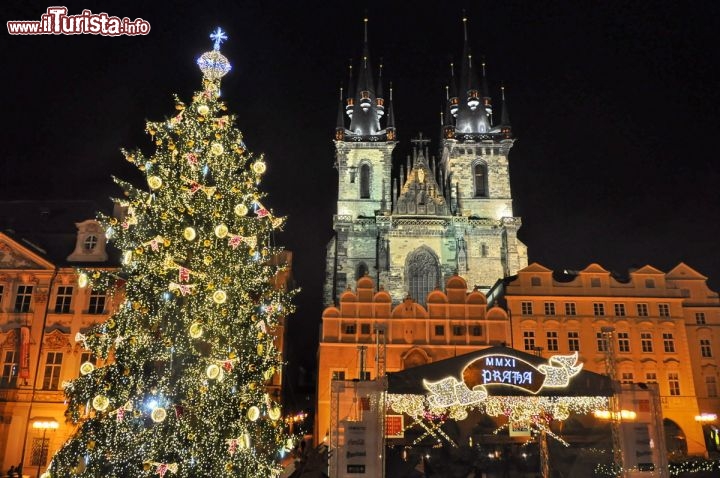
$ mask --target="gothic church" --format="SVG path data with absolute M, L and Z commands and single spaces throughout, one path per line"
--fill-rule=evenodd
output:
M 484 65 L 479 69 L 474 65 L 468 37 L 467 19 L 463 19 L 464 44 L 458 77 L 451 68 L 441 135 L 439 161 L 428 154 L 428 140 L 421 137 L 413 140 L 413 153 L 404 164 L 396 164 L 399 174 L 393 175 L 393 151 L 398 143 L 392 99 L 392 87 L 385 98 L 381 67 L 375 77 L 368 46 L 367 23 L 365 18 L 363 52 L 356 79 L 351 72 L 346 98 L 341 89 L 335 137 L 338 190 L 337 210 L 333 220 L 334 235 L 328 245 L 324 299 L 326 307 L 332 305 L 346 289 L 355 289 L 359 279 L 368 275 L 398 303 L 409 297 L 423 305 L 429 292 L 443 285 L 454 273 L 464 278 L 470 288 L 486 292 L 500 278 L 515 274 L 527 265 L 527 248 L 516 236 L 522 220 L 513 214 L 508 155 L 514 141 L 503 94 L 499 121 L 495 121 Z

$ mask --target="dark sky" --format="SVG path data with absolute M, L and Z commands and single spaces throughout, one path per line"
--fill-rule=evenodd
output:
M 152 149 L 143 131 L 145 118 L 158 120 L 173 114 L 172 92 L 187 100 L 201 85 L 195 58 L 212 47 L 207 35 L 218 25 L 231 37 L 221 50 L 233 62 L 233 70 L 223 81 L 223 93 L 251 150 L 266 153 L 269 170 L 263 185 L 270 194 L 267 204 L 291 219 L 279 240 L 295 252 L 294 271 L 303 291 L 291 330 L 301 337 L 315 338 L 320 313 L 325 244 L 330 237 L 337 183 L 332 142 L 340 81 L 345 79 L 347 59 L 360 57 L 363 11 L 368 10 L 371 57 L 384 59 L 385 77 L 393 81 L 400 159 L 408 152 L 408 140 L 420 131 L 437 139 L 439 109 L 450 60 L 457 60 L 462 49 L 461 10 L 467 8 L 473 54 L 485 57 L 495 98 L 502 79 L 505 83 L 516 140 L 510 158 L 515 214 L 524 218 L 520 236 L 529 247 L 530 259 L 552 268 L 583 268 L 593 261 L 618 272 L 648 263 L 666 271 L 682 260 L 711 278 L 711 286 L 720 290 L 720 169 L 717 165 L 720 96 L 718 40 L 720 9 L 715 2 L 635 1 L 564 1 L 429 2 L 227 1 L 93 1 L 47 2 L 15 0 L 3 3 L 3 23 L 8 20 L 37 20 L 49 5 L 63 4 L 74 15 L 85 9 L 133 19 L 141 17 L 151 23 L 150 35 L 133 37 L 1 35 L 3 132 L 0 144 L 0 199 L 65 198 L 101 199 L 116 193 L 109 175 L 138 178 L 119 153 L 121 147 Z

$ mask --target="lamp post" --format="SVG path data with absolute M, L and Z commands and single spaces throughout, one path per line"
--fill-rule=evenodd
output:
M 624 477 L 625 473 L 623 459 L 623 455 L 621 431 L 621 422 L 623 418 L 621 411 L 620 400 L 620 396 L 621 390 L 617 378 L 614 348 L 614 336 L 615 328 L 612 326 L 602 326 L 601 331 L 604 343 L 606 366 L 606 372 L 611 381 L 613 393 L 610 399 L 611 429 L 614 465 L 618 468 L 619 477 Z
M 40 455 L 38 458 L 38 462 L 37 477 L 39 478 L 40 476 L 41 467 L 45 464 L 47 457 L 49 447 L 45 446 L 46 435 L 48 430 L 54 430 L 59 427 L 59 423 L 54 419 L 37 419 L 33 421 L 33 428 L 37 430 L 42 430 L 42 438 L 40 450 Z

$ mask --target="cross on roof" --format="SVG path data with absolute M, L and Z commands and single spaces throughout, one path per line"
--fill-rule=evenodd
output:
M 421 148 L 422 148 L 431 141 L 427 138 L 423 138 L 423 134 L 424 133 L 420 132 L 417 139 L 411 139 L 411 143 L 412 143 Z

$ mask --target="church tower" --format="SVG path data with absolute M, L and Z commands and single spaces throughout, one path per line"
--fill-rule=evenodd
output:
M 368 47 L 367 22 L 365 18 L 363 53 L 355 86 L 351 75 L 346 99 L 341 91 L 335 137 L 338 195 L 337 210 L 333 223 L 335 233 L 327 248 L 325 306 L 332 305 L 347 288 L 354 289 L 358 280 L 368 274 L 376 284 L 388 292 L 396 305 L 408 297 L 423 305 L 429 292 L 442 285 L 454 274 L 462 275 L 470 288 L 485 292 L 500 278 L 513 274 L 527 265 L 527 248 L 516 238 L 521 221 L 513 215 L 509 177 L 508 156 L 513 140 L 503 93 L 502 112 L 499 124 L 493 121 L 492 103 L 483 65 L 481 82 L 472 61 L 467 30 L 467 20 L 463 18 L 464 46 L 459 79 L 452 73 L 451 83 L 447 89 L 447 111 L 443 118 L 440 162 L 428 154 L 428 138 L 412 139 L 412 154 L 397 167 L 398 176 L 392 177 L 392 153 L 397 143 L 391 89 L 386 104 L 383 96 L 382 67 L 375 83 Z
M 327 254 L 325 294 L 325 305 L 333 304 L 336 297 L 348 287 L 354 287 L 357 280 L 377 269 L 379 238 L 377 223 L 389 214 L 392 153 L 397 143 L 396 139 L 391 87 L 385 103 L 381 64 L 375 82 L 368 44 L 368 19 L 364 18 L 363 51 L 355 83 L 351 64 L 346 99 L 341 88 L 335 137 L 336 159 L 335 167 L 338 171 L 338 193 L 337 210 L 333 220 L 334 236 L 328 245 Z

